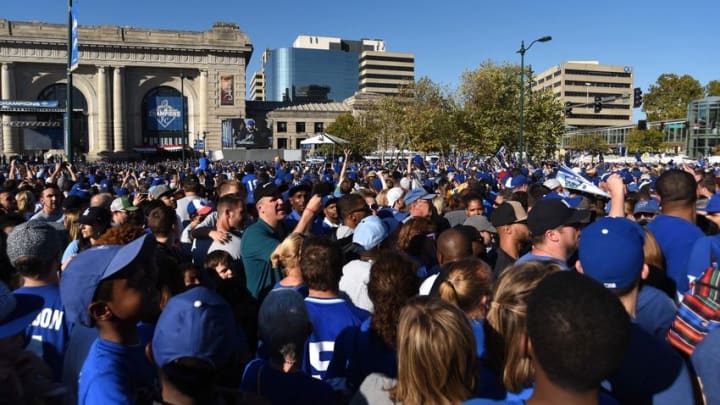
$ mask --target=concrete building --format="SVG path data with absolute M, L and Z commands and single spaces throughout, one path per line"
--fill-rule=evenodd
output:
M 551 89 L 554 95 L 559 98 L 563 105 L 569 102 L 573 105 L 572 113 L 565 118 L 566 126 L 577 129 L 629 125 L 632 121 L 633 68 L 627 66 L 603 65 L 596 61 L 569 61 L 550 68 L 537 74 L 532 85 L 533 90 Z M 594 113 L 594 102 L 596 97 L 615 100 L 602 102 L 602 111 Z
M 251 79 L 250 86 L 249 100 L 258 101 L 265 101 L 265 74 L 263 69 L 255 71 Z
M 237 96 L 245 93 L 246 66 L 254 50 L 249 38 L 235 23 L 216 23 L 211 29 L 201 32 L 144 29 L 113 26 L 80 26 L 79 31 L 79 66 L 73 74 L 73 144 L 76 152 L 96 156 L 101 152 L 125 153 L 142 146 L 177 147 L 181 144 L 192 145 L 196 140 L 205 139 L 206 149 L 220 148 L 220 133 L 223 120 L 245 116 L 245 99 Z M 67 27 L 60 24 L 0 20 L 0 81 L 2 128 L 0 148 L 5 155 L 34 151 L 62 148 L 62 117 L 65 107 L 67 48 Z M 185 123 L 187 139 L 183 139 L 183 126 L 178 121 Z
M 389 95 L 398 94 L 402 86 L 406 86 L 414 82 L 414 68 L 415 64 L 414 55 L 410 53 L 384 52 L 376 51 L 363 51 L 360 56 L 359 73 L 359 91 L 362 93 L 368 93 L 385 94 Z
M 328 125 L 334 122 L 339 115 L 351 112 L 351 108 L 344 102 L 332 102 L 330 103 L 311 103 L 294 105 L 275 109 L 267 114 L 267 122 L 273 133 L 273 149 L 301 149 L 300 141 L 324 132 Z
M 414 55 L 409 53 L 387 52 L 385 42 L 379 39 L 346 40 L 341 38 L 300 35 L 294 40 L 292 48 L 282 48 L 266 50 L 267 58 L 263 57 L 263 69 L 265 73 L 266 101 L 315 102 L 341 101 L 352 96 L 358 91 L 386 94 L 396 94 L 399 87 L 414 81 Z

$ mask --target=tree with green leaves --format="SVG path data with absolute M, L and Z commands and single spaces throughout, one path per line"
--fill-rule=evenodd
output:
M 567 149 L 575 151 L 586 152 L 590 153 L 594 155 L 602 152 L 605 153 L 611 148 L 606 141 L 604 136 L 598 133 L 593 133 L 591 134 L 576 134 L 571 136 L 568 141 Z
M 625 143 L 629 151 L 632 152 L 639 151 L 643 153 L 648 152 L 659 152 L 666 148 L 665 139 L 665 134 L 657 128 L 650 128 L 646 130 L 641 130 L 634 128 L 627 134 Z
M 520 71 L 518 65 L 508 64 L 499 65 L 487 60 L 477 70 L 463 72 L 458 96 L 462 106 L 465 123 L 465 130 L 474 143 L 473 150 L 479 153 L 492 154 L 503 144 L 512 151 L 518 150 L 519 124 Z M 527 80 L 525 92 L 527 96 L 524 105 L 525 110 L 524 139 L 529 156 L 539 158 L 551 156 L 555 152 L 558 139 L 564 131 L 563 106 L 550 92 L 532 92 L 531 87 L 532 80 Z M 529 71 L 525 74 L 531 75 Z
M 705 87 L 705 92 L 706 96 L 710 97 L 713 96 L 720 96 L 720 80 L 711 80 Z
M 660 75 L 655 84 L 650 85 L 649 89 L 643 97 L 643 110 L 647 115 L 647 119 L 651 121 L 655 121 L 681 118 L 687 116 L 687 107 L 690 101 L 702 98 L 705 92 L 699 81 L 689 75 L 678 76 L 677 74 L 667 73 Z

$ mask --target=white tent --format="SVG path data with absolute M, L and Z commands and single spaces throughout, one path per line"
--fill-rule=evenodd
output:
M 306 139 L 300 142 L 303 145 L 311 145 L 330 144 L 334 145 L 339 144 L 345 144 L 349 143 L 349 141 L 330 134 L 322 133 Z

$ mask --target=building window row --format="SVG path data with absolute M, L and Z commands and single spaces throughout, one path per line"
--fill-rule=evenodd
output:
M 276 131 L 279 133 L 288 133 L 288 123 L 285 121 L 277 121 L 277 127 Z M 306 133 L 306 122 L 295 122 L 295 133 Z M 314 133 L 320 133 L 324 132 L 324 122 L 314 122 Z
M 616 72 L 598 71 L 584 70 L 570 69 L 566 69 L 565 72 L 566 75 L 574 74 L 575 75 L 601 76 L 606 77 L 631 77 L 631 73 L 627 72 Z
M 369 55 L 365 55 L 361 57 L 360 62 L 366 61 L 376 61 L 395 62 L 414 63 L 414 58 L 410 57 L 397 57 L 385 56 Z
M 575 81 L 570 80 L 566 80 L 565 83 L 566 86 L 588 86 L 587 83 L 589 83 L 593 87 L 600 87 L 621 88 L 630 88 L 632 84 L 628 83 L 617 83 L 597 82 Z
M 584 97 L 589 96 L 594 98 L 595 96 L 608 97 L 621 97 L 624 95 L 620 93 L 598 93 L 588 92 L 566 91 L 565 94 L 566 97 Z
M 402 66 L 380 65 L 369 65 L 371 64 L 360 67 L 360 71 L 375 69 L 380 70 L 406 71 L 410 72 L 414 72 L 414 67 L 410 66 Z
M 398 88 L 399 85 L 396 83 L 378 83 L 372 82 L 370 83 L 361 83 L 360 86 L 361 89 L 368 88 L 368 87 L 373 88 L 381 88 L 394 89 Z
M 605 120 L 630 120 L 630 115 L 615 115 L 593 114 L 576 114 L 574 113 L 569 117 L 566 118 L 575 119 L 582 119 Z
M 397 80 L 401 80 L 414 81 L 414 76 L 389 75 L 378 74 L 364 74 L 360 76 L 360 80 L 367 79 L 378 79 Z

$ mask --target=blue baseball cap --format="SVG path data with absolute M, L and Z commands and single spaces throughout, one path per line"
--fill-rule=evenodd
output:
M 579 243 L 579 259 L 582 266 L 583 273 L 601 283 L 608 289 L 623 289 L 632 286 L 640 277 L 644 262 L 644 231 L 638 224 L 625 218 L 604 217 L 591 224 L 582 230 Z
M 411 190 L 405 195 L 404 199 L 405 205 L 409 205 L 418 200 L 422 199 L 429 200 L 433 199 L 437 195 L 429 193 L 423 188 L 416 188 Z
M 720 213 L 720 193 L 715 193 L 709 200 L 705 210 L 707 214 L 711 214 Z
M 375 215 L 371 215 L 361 220 L 353 233 L 353 242 L 361 246 L 365 250 L 369 250 L 380 244 L 388 235 L 388 229 L 381 218 Z
M 529 184 L 527 177 L 523 175 L 519 175 L 511 177 L 510 177 L 506 180 L 505 185 L 508 188 L 516 188 L 525 185 Z
M 63 273 L 60 283 L 60 289 L 61 299 L 65 307 L 65 316 L 70 324 L 77 322 L 88 327 L 94 327 L 87 308 L 93 301 L 96 289 L 100 282 L 123 270 L 138 258 L 154 263 L 154 253 L 156 242 L 153 236 L 145 235 L 124 246 L 110 245 L 94 247 L 78 254 L 69 264 Z
M 642 200 L 637 202 L 634 207 L 633 214 L 643 213 L 647 213 L 658 214 L 660 211 L 660 207 L 658 202 L 654 199 L 647 200 Z
M 237 347 L 237 333 L 232 310 L 227 301 L 214 291 L 202 286 L 198 286 L 171 298 L 162 312 L 156 325 L 152 341 L 152 351 L 155 362 L 158 366 L 162 367 L 179 359 L 186 358 L 202 359 L 217 368 L 225 364 Z

